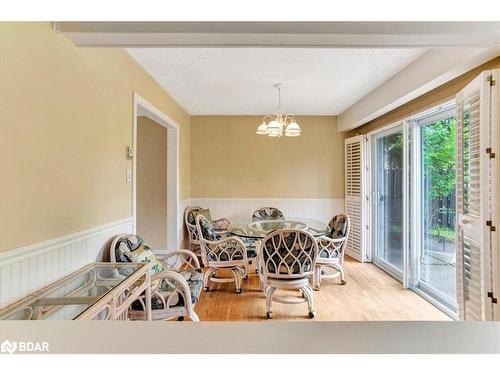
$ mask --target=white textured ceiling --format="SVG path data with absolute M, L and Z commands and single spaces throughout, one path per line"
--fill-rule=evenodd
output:
M 133 48 L 127 50 L 136 61 L 191 115 L 260 115 L 277 111 L 277 96 L 273 84 L 282 83 L 282 112 L 304 115 L 337 115 L 356 102 L 407 65 L 423 53 L 424 49 L 325 49 L 303 48 Z

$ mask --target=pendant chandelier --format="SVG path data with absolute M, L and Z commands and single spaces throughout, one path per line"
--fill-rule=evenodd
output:
M 262 135 L 266 135 L 270 137 L 280 137 L 284 136 L 293 137 L 299 136 L 301 133 L 301 129 L 299 125 L 295 120 L 294 116 L 291 114 L 282 115 L 281 110 L 281 84 L 277 84 L 273 86 L 278 90 L 278 112 L 272 115 L 268 115 L 264 117 L 262 123 L 257 127 L 256 133 Z

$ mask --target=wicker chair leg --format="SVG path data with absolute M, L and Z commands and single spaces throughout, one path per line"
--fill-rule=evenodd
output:
M 313 291 L 311 287 L 310 286 L 306 286 L 306 287 L 301 288 L 302 293 L 304 294 L 307 301 L 309 312 L 309 316 L 310 318 L 314 318 L 314 314 L 313 295 Z
M 216 269 L 214 268 L 209 268 L 204 274 L 203 278 L 204 290 L 207 291 L 209 290 L 209 281 L 211 276 L 215 273 Z
M 277 289 L 276 287 L 268 287 L 266 291 L 266 315 L 268 319 L 272 318 L 272 313 L 271 308 L 274 295 Z

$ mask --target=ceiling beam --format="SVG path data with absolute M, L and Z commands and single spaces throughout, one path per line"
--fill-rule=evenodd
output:
M 91 47 L 252 47 L 357 48 L 419 48 L 473 46 L 492 46 L 500 44 L 500 22 L 54 22 L 54 30 L 62 33 L 76 45 Z

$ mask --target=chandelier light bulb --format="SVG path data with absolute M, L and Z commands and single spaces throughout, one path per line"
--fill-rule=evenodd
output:
M 264 135 L 269 133 L 269 130 L 267 129 L 267 125 L 264 121 L 262 124 L 258 126 L 256 133 L 259 134 L 264 134 Z
M 272 121 L 268 123 L 270 124 L 267 125 L 267 129 L 271 131 L 275 131 L 280 130 L 281 127 L 279 122 L 275 120 Z

